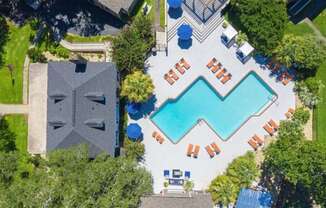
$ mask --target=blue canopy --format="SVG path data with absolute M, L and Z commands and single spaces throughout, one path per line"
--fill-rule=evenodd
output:
M 181 7 L 182 3 L 182 0 L 168 0 L 168 2 L 169 6 L 173 8 L 177 8 Z
M 272 197 L 270 193 L 269 192 L 257 191 L 250 189 L 241 189 L 241 190 L 236 203 L 236 208 L 270 208 L 272 205 Z
M 190 25 L 186 24 L 183 24 L 178 28 L 177 33 L 178 35 L 181 40 L 187 40 L 191 39 L 192 34 L 193 30 Z
M 127 112 L 132 115 L 134 115 L 138 113 L 140 109 L 141 105 L 140 103 L 130 103 L 128 104 L 127 105 Z
M 132 123 L 128 125 L 126 131 L 129 138 L 133 139 L 133 141 L 134 141 L 141 137 L 142 133 L 141 128 L 138 124 L 134 123 Z

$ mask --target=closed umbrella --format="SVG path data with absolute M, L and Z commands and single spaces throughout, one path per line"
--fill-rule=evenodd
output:
M 192 34 L 193 30 L 190 25 L 186 24 L 183 24 L 178 28 L 177 33 L 178 35 L 181 40 L 187 40 L 191 39 Z

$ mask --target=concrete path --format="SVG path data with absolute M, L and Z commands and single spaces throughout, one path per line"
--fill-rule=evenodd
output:
M 29 109 L 28 106 L 29 105 L 19 104 L 0 104 L 0 114 L 4 115 L 7 114 L 28 114 Z
M 303 21 L 308 24 L 308 25 L 314 32 L 318 40 L 322 41 L 326 46 L 326 39 L 321 33 L 319 30 L 313 23 L 309 18 L 305 18 Z
M 28 56 L 26 55 L 23 68 L 23 104 L 28 104 L 28 86 L 29 80 L 28 82 L 29 66 L 30 60 Z

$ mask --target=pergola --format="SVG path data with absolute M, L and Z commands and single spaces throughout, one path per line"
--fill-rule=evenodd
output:
M 206 22 L 226 1 L 227 0 L 184 0 L 184 4 L 203 22 Z

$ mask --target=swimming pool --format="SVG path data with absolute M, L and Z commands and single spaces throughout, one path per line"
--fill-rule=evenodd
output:
M 176 143 L 201 119 L 205 120 L 209 125 L 219 136 L 223 140 L 227 140 L 249 117 L 258 113 L 266 104 L 270 102 L 275 95 L 274 91 L 254 72 L 250 72 L 237 86 L 224 97 L 223 97 L 202 77 L 200 77 L 189 86 L 177 99 L 166 101 L 151 117 L 151 119 L 172 142 Z

